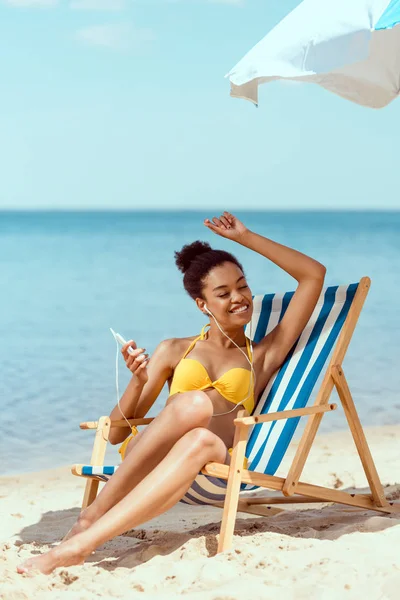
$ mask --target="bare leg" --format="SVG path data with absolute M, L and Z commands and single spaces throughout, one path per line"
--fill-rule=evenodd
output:
M 123 498 L 143 480 L 161 461 L 168 453 L 177 441 L 187 432 L 197 427 L 208 427 L 213 411 L 212 403 L 206 394 L 200 391 L 194 391 L 176 395 L 168 402 L 166 406 L 145 430 L 140 433 L 140 439 L 131 440 L 134 446 L 124 459 L 112 478 L 107 482 L 93 503 L 81 512 L 76 523 L 65 537 L 64 541 L 85 530 L 89 527 Z
M 132 490 L 85 531 L 76 535 L 45 554 L 27 560 L 17 568 L 19 574 L 38 568 L 42 573 L 49 574 L 57 567 L 81 564 L 97 547 L 116 536 L 151 519 L 172 507 L 183 497 L 204 464 L 211 461 L 224 462 L 226 457 L 226 446 L 220 438 L 206 428 L 196 428 L 185 434 L 173 447 L 162 461 Z

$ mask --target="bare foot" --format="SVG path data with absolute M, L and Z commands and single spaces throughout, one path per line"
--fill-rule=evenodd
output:
M 83 564 L 86 558 L 92 553 L 93 549 L 89 549 L 85 547 L 75 539 L 63 542 L 55 548 L 39 556 L 27 559 L 17 567 L 17 572 L 21 574 L 37 570 L 44 574 L 50 574 L 56 567 L 79 565 Z

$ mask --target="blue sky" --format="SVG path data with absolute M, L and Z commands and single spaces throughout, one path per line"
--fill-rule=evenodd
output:
M 223 77 L 240 58 L 298 3 L 294 0 L 0 0 L 0 208 L 143 209 L 150 208 L 299 209 L 352 208 L 357 209 L 400 208 L 397 174 L 400 131 L 400 101 L 378 111 L 366 109 L 339 98 L 317 86 L 272 84 L 260 88 L 260 107 L 229 97 L 229 81 Z

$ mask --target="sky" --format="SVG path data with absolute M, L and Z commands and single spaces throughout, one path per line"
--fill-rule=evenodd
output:
M 399 209 L 398 144 L 400 137 L 400 100 L 379 111 L 360 107 L 312 84 L 290 85 L 277 82 L 260 87 L 259 108 L 243 100 L 230 98 L 227 71 L 297 4 L 296 0 L 0 0 L 0 209 L 239 209 Z

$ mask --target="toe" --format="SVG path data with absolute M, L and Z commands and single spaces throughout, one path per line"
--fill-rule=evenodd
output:
M 34 567 L 33 566 L 30 561 L 26 561 L 17 566 L 17 572 L 21 574 L 27 573 L 33 570 Z

